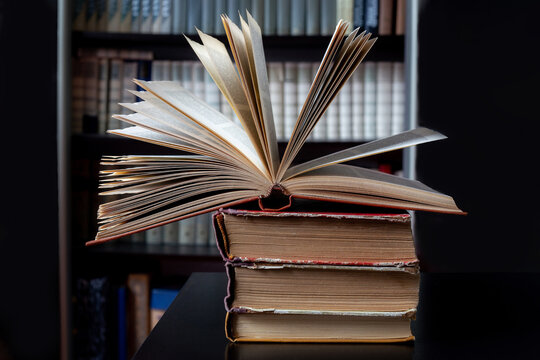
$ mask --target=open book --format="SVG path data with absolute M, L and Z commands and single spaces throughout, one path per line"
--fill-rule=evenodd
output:
M 360 158 L 444 138 L 441 134 L 423 127 L 357 146 L 293 166 L 293 161 L 321 117 L 376 41 L 357 29 L 346 35 L 348 22 L 339 21 L 312 84 L 284 153 L 280 160 L 274 125 L 267 72 L 260 27 L 248 13 L 247 20 L 242 19 L 239 27 L 224 15 L 222 19 L 234 61 L 223 43 L 199 31 L 202 44 L 187 40 L 237 115 L 242 126 L 236 124 L 174 82 L 133 80 L 144 90 L 133 92 L 142 101 L 122 105 L 135 113 L 113 116 L 134 126 L 108 132 L 194 154 L 173 156 L 104 156 L 101 164 L 115 167 L 101 172 L 100 187 L 102 195 L 128 195 L 119 199 L 102 204 L 98 213 L 100 224 L 96 238 L 88 244 L 106 241 L 203 213 L 249 201 L 260 200 L 277 192 L 289 197 L 289 205 L 293 197 L 394 208 L 452 213 L 462 213 L 450 196 L 439 193 L 419 182 L 341 163 Z

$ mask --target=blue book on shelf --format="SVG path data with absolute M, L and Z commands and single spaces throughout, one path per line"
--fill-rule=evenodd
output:
M 157 323 L 166 310 L 173 301 L 178 294 L 178 290 L 172 289 L 155 288 L 151 290 L 150 306 L 151 328 L 153 328 Z

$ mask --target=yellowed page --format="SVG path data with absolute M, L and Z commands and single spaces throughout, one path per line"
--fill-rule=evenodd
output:
M 284 179 L 289 179 L 295 176 L 323 167 L 348 161 L 408 147 L 424 143 L 445 139 L 445 136 L 435 131 L 422 127 L 404 132 L 382 139 L 376 140 L 327 155 L 289 168 L 285 174 Z
M 147 81 L 137 80 L 136 83 L 162 100 L 207 130 L 211 132 L 234 147 L 245 155 L 245 157 L 268 177 L 268 172 L 266 166 L 257 154 L 247 135 L 242 128 L 232 122 L 222 114 L 181 87 L 178 83 L 167 81 Z
M 188 42 L 202 63 L 226 98 L 232 108 L 236 114 L 260 157 L 264 157 L 263 147 L 260 141 L 256 127 L 252 118 L 252 115 L 248 101 L 242 87 L 241 81 L 225 47 L 220 41 L 199 31 L 199 35 L 204 45 L 199 44 L 187 38 Z

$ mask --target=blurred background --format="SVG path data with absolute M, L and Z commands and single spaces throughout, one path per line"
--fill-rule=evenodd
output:
M 519 354 L 538 354 L 534 348 L 540 299 L 540 250 L 537 167 L 539 70 L 536 50 L 540 33 L 537 24 L 540 4 L 530 1 L 401 1 L 152 1 L 161 11 L 144 10 L 143 1 L 19 1 L 0 0 L 0 96 L 2 127 L 2 181 L 4 197 L 0 227 L 0 359 L 118 358 L 118 338 L 89 338 L 92 326 L 101 327 L 109 314 L 118 315 L 99 299 L 114 294 L 114 302 L 136 279 L 146 288 L 147 297 L 176 294 L 192 271 L 224 271 L 213 241 L 208 216 L 89 249 L 83 245 L 95 235 L 99 160 L 102 154 L 167 154 L 173 152 L 105 135 L 107 129 L 119 127 L 109 116 L 122 111 L 116 104 L 129 99 L 130 77 L 179 81 L 235 121 L 232 113 L 198 64 L 181 33 L 192 36 L 195 26 L 225 41 L 217 14 L 246 8 L 259 20 L 263 33 L 281 152 L 317 66 L 324 52 L 337 18 L 342 17 L 380 37 L 372 50 L 320 123 L 299 160 L 306 159 L 420 125 L 445 133 L 448 139 L 420 146 L 415 150 L 382 155 L 357 164 L 414 178 L 452 197 L 467 216 L 416 213 L 414 226 L 417 253 L 422 267 L 421 299 L 416 327 L 415 358 L 496 358 Z

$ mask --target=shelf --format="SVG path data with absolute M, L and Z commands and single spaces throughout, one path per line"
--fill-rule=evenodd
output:
M 95 245 L 87 248 L 89 253 L 98 254 L 146 256 L 188 257 L 191 258 L 201 258 L 221 259 L 221 256 L 216 246 L 177 245 L 156 244 L 156 245 L 141 243 L 133 243 L 125 241 L 113 241 L 108 243 Z
M 74 134 L 71 139 L 72 155 L 75 158 L 93 158 L 97 160 L 104 155 L 177 155 L 183 153 L 177 150 L 114 135 L 102 134 Z M 343 150 L 364 143 L 361 141 L 348 141 L 344 142 L 328 141 L 326 142 L 306 142 L 296 159 L 295 163 L 303 162 L 338 151 Z M 391 165 L 393 170 L 397 170 L 402 168 L 403 150 L 395 151 L 376 155 L 363 159 L 356 160 L 350 164 L 372 168 L 381 163 L 386 163 Z M 279 153 L 282 155 L 286 147 L 286 142 L 279 142 Z
M 72 32 L 72 49 L 75 55 L 79 48 L 102 48 L 125 49 L 143 51 L 153 51 L 154 59 L 183 60 L 197 60 L 196 56 L 187 42 L 182 35 L 144 34 L 132 33 L 82 32 Z M 330 41 L 331 36 L 263 36 L 266 61 L 310 61 L 317 62 L 321 60 Z M 364 61 L 404 61 L 404 36 L 379 36 L 376 43 Z M 227 44 L 226 36 L 220 35 L 216 38 Z M 190 38 L 199 41 L 197 35 L 189 35 Z

